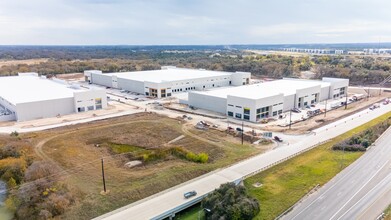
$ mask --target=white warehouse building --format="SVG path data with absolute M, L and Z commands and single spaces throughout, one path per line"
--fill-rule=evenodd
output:
M 80 112 L 102 109 L 107 107 L 107 100 L 106 91 L 102 89 L 85 89 L 75 85 L 69 85 L 64 81 L 56 79 L 51 80 L 44 77 L 39 77 L 37 73 L 23 73 L 15 76 L 0 77 L 0 121 L 24 121 L 58 116 Z
M 231 72 L 215 71 L 180 68 L 172 66 L 163 66 L 161 70 L 140 71 L 130 72 L 106 73 L 96 70 L 92 70 L 84 71 L 85 80 L 90 83 L 133 92 L 159 98 L 170 97 L 174 93 L 185 92 L 197 90 L 205 90 L 218 87 L 237 86 L 249 84 L 251 76 L 251 73 L 247 72 Z
M 193 91 L 188 94 L 187 104 L 194 107 L 208 110 L 225 114 L 230 117 L 256 122 L 264 118 L 276 116 L 293 108 L 304 108 L 308 106 L 330 98 L 338 98 L 347 95 L 347 88 L 349 84 L 349 79 L 327 78 L 323 78 L 322 81 L 294 79 L 284 78 L 285 79 L 262 83 L 229 88 L 218 89 L 202 92 Z

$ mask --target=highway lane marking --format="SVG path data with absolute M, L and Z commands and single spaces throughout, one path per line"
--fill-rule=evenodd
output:
M 382 169 L 389 161 L 388 159 L 381 167 L 382 168 L 378 169 L 374 175 L 372 175 L 370 179 L 366 181 L 364 185 L 358 190 L 356 192 L 340 209 L 330 218 L 330 220 L 334 218 L 350 201 L 367 185 Z M 340 219 L 339 217 L 338 219 Z
M 381 194 L 381 196 L 376 199 L 374 199 L 376 200 L 372 202 L 370 206 L 367 207 L 369 208 L 367 208 L 358 216 L 358 220 L 359 219 L 377 202 L 381 199 L 382 199 L 383 196 L 391 191 L 391 189 L 388 190 Z M 386 179 L 389 175 L 385 178 L 383 179 Z M 379 182 L 378 186 L 380 184 Z M 376 184 L 375 188 L 377 186 Z
M 325 194 L 336 186 L 340 182 L 346 178 L 357 169 L 358 169 L 357 166 L 355 166 L 345 174 L 339 179 L 328 189 L 324 192 L 316 199 L 313 201 L 306 207 L 292 218 L 292 220 L 294 219 L 301 214 L 316 202 L 319 200 L 322 200 L 325 196 Z M 361 163 L 357 161 L 356 161 L 355 163 Z M 363 160 L 361 156 L 361 161 Z M 375 151 L 370 151 L 373 152 Z

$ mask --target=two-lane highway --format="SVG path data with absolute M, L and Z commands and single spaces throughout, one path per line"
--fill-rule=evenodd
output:
M 284 219 L 310 220 L 315 219 L 339 220 L 340 219 L 374 219 L 382 212 L 378 210 L 375 212 L 371 211 L 373 207 L 372 206 L 378 199 L 391 190 L 391 129 L 389 129 L 379 139 L 373 147 L 354 163 L 343 171 L 318 191 L 305 200 L 284 217 Z M 386 207 L 380 207 L 383 209 Z

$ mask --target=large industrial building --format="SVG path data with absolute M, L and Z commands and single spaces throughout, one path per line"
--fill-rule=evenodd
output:
M 225 114 L 230 117 L 256 122 L 264 118 L 276 116 L 293 108 L 304 108 L 309 105 L 314 104 L 327 99 L 343 97 L 347 95 L 347 88 L 349 83 L 349 79 L 327 78 L 323 78 L 322 81 L 294 79 L 285 78 L 285 79 L 256 84 L 227 88 L 217 89 L 201 92 L 195 91 L 188 93 L 188 100 L 183 102 L 191 106 Z
M 0 121 L 24 121 L 58 116 L 80 112 L 102 109 L 107 107 L 107 98 L 105 90 L 101 89 L 85 89 L 75 85 L 69 85 L 64 81 L 56 79 L 47 79 L 44 77 L 39 77 L 37 73 L 23 73 L 18 76 L 0 77 Z
M 170 97 L 174 93 L 185 92 L 197 90 L 206 90 L 212 88 L 230 86 L 237 86 L 249 84 L 251 73 L 245 72 L 227 72 L 179 68 L 171 66 L 163 66 L 161 70 L 127 72 L 109 73 L 103 73 L 97 70 L 84 71 L 85 80 L 90 83 L 133 92 L 159 98 Z

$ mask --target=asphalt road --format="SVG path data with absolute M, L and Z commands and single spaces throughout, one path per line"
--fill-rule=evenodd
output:
M 172 210 L 176 207 L 182 206 L 192 200 L 195 200 L 219 187 L 222 183 L 231 182 L 243 178 L 268 167 L 279 161 L 297 154 L 305 150 L 310 148 L 314 145 L 330 139 L 343 133 L 353 128 L 363 124 L 387 112 L 391 111 L 391 105 L 386 105 L 373 111 L 365 110 L 315 130 L 314 133 L 308 136 L 301 141 L 288 146 L 280 147 L 276 149 L 240 162 L 227 168 L 210 173 L 201 177 L 147 198 L 141 201 L 129 205 L 99 217 L 96 219 L 150 219 Z M 372 171 L 389 165 L 377 159 L 370 162 L 376 164 L 364 168 L 364 171 L 374 173 Z M 358 177 L 364 179 L 353 179 L 348 181 L 359 183 L 366 182 L 366 175 L 362 175 L 363 170 L 353 170 L 358 173 Z M 182 194 L 192 190 L 196 190 L 198 194 L 191 199 L 184 199 Z M 333 201 L 338 203 L 340 208 L 343 205 L 345 200 L 335 198 Z M 304 215 L 300 215 L 299 219 L 317 219 L 315 218 L 308 218 Z M 341 211 L 342 212 L 347 210 L 345 205 Z M 346 193 L 351 189 L 345 189 Z M 315 215 L 321 217 L 323 215 Z
M 388 205 L 391 201 L 391 167 L 391 130 L 389 128 L 370 150 L 367 151 L 364 155 L 334 178 L 323 187 L 296 206 L 293 210 L 284 217 L 284 219 L 310 220 L 317 219 L 337 220 L 342 219 L 375 219 Z

